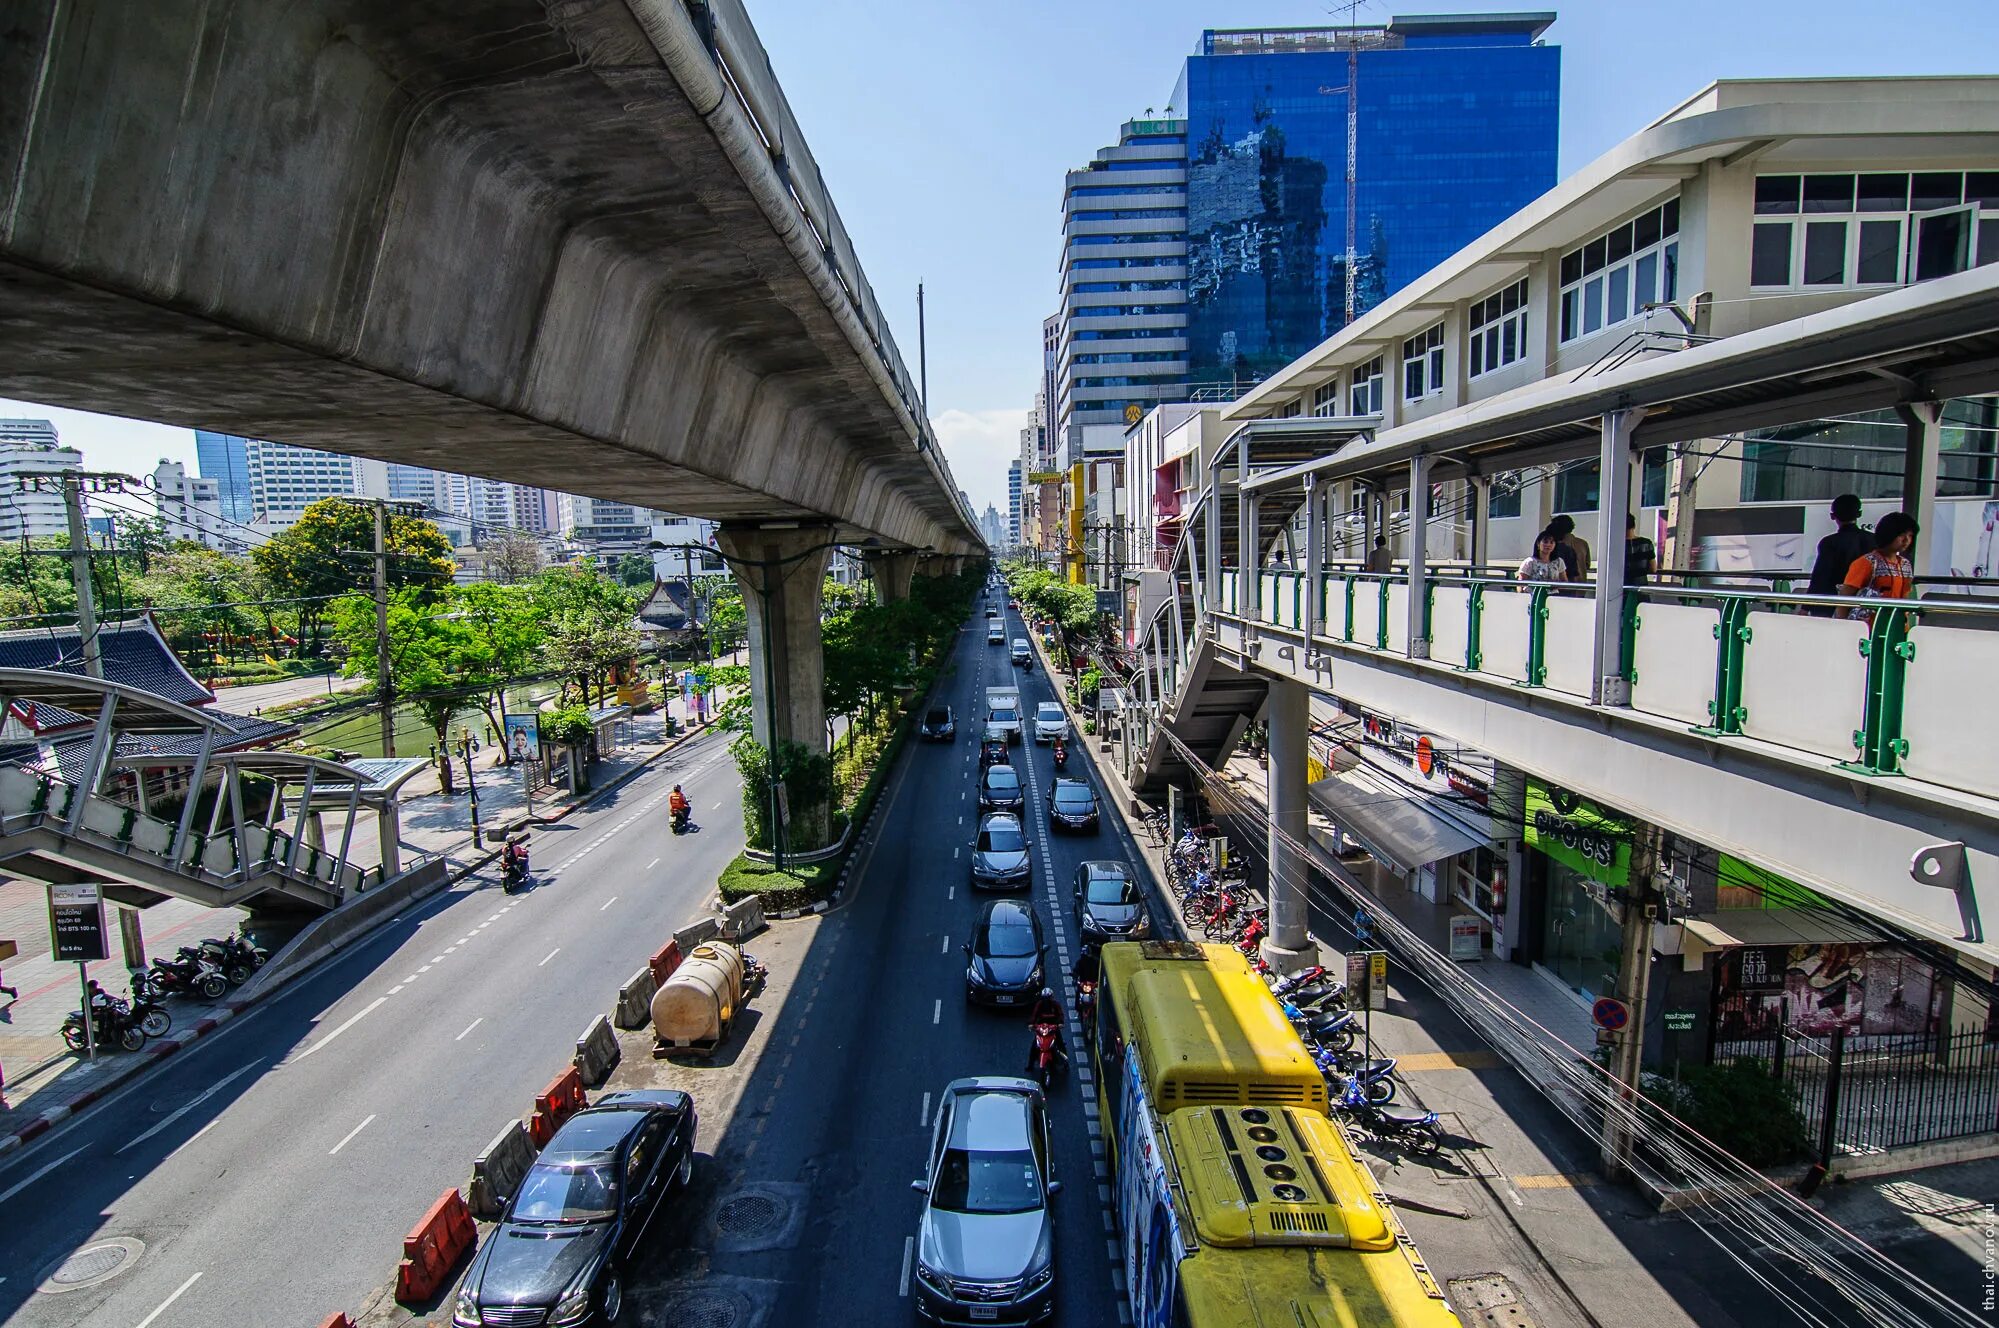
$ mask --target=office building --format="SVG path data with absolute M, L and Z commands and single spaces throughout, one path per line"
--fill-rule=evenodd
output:
M 253 439 L 246 446 L 253 526 L 265 536 L 277 534 L 295 524 L 305 509 L 314 503 L 332 497 L 389 497 L 388 462 Z
M 639 549 L 650 537 L 652 513 L 627 503 L 585 496 L 564 494 L 560 498 L 560 533 L 566 539 L 608 551 L 631 551 Z
M 61 446 L 55 426 L 47 420 L 0 419 L 0 540 L 16 542 L 24 538 L 67 537 L 68 530 L 61 488 L 43 478 L 82 468 L 82 456 L 76 449 Z M 31 485 L 41 478 L 41 487 L 23 487 L 24 481 Z
M 1009 546 L 1018 544 L 1021 538 L 1023 490 L 1023 461 L 1017 457 L 1008 466 L 1008 497 L 1009 505 L 1005 530 L 1006 542 Z M 1022 430 L 1024 439 L 1031 434 L 1031 430 Z
M 1553 13 L 1392 17 L 1384 26 L 1208 31 L 1183 68 L 1172 102 L 1184 110 L 1187 128 L 1187 336 L 1190 383 L 1214 385 L 1224 399 L 1282 367 L 1539 196 L 1556 180 L 1560 51 L 1541 40 Z M 1354 118 L 1353 309 L 1347 306 L 1349 74 Z
M 198 477 L 216 482 L 222 516 L 229 521 L 247 524 L 254 518 L 255 506 L 251 491 L 248 451 L 251 441 L 243 437 L 205 430 L 195 430 Z
M 1005 543 L 1003 522 L 996 507 L 989 503 L 977 522 L 979 530 L 991 550 L 997 552 Z
M 718 522 L 705 519 L 658 512 L 652 512 L 649 540 L 669 547 L 652 551 L 656 580 L 664 582 L 703 577 L 729 575 L 728 566 L 714 545 Z
M 222 513 L 219 480 L 189 475 L 183 463 L 162 458 L 151 475 L 156 512 L 167 542 L 195 542 L 219 551 L 241 552 L 248 544 L 248 532 L 226 521 Z

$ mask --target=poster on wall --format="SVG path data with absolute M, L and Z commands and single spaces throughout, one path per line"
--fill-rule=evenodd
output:
M 503 716 L 503 721 L 510 760 L 516 763 L 526 763 L 539 753 L 538 726 L 538 713 L 508 713 Z
M 1842 1029 L 1851 1035 L 1883 1036 L 1926 1033 L 1935 1026 L 1938 998 L 1931 966 L 1892 947 L 1847 943 L 1788 946 L 1745 946 L 1729 950 L 1715 969 L 1714 1032 L 1719 1041 L 1774 1037 L 1782 1026 L 1810 1036 L 1825 1036 Z

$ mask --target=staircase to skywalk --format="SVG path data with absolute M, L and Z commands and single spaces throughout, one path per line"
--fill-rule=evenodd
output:
M 380 872 L 362 869 L 311 843 L 296 844 L 284 831 L 258 824 L 221 828 L 212 836 L 192 827 L 177 845 L 178 825 L 103 796 L 84 795 L 75 785 L 15 766 L 0 766 L 0 866 L 15 876 L 58 883 L 93 879 L 114 883 L 111 893 L 126 892 L 132 902 L 145 902 L 150 895 L 172 895 L 212 908 L 256 903 L 312 912 L 332 911 L 349 894 L 373 885 Z
M 1161 794 L 1169 785 L 1185 785 L 1202 773 L 1189 767 L 1186 752 L 1208 767 L 1221 767 L 1246 728 L 1262 710 L 1268 692 L 1268 680 L 1256 674 L 1239 671 L 1223 661 L 1207 633 L 1198 633 L 1189 644 L 1189 657 L 1175 671 L 1181 683 L 1165 706 L 1133 773 L 1133 790 L 1142 795 Z

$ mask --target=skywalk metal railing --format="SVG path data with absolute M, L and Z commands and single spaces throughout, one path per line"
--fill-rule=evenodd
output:
M 1756 590 L 1649 584 L 1626 587 L 1617 671 L 1629 684 L 1631 712 L 1681 723 L 1712 737 L 1751 740 L 1822 757 L 1863 776 L 1903 776 L 1982 797 L 1999 797 L 1999 706 L 1992 703 L 1993 680 L 1999 679 L 1999 605 L 1944 592 L 1915 600 L 1837 598 Z M 1425 580 L 1422 622 L 1430 665 L 1590 703 L 1596 625 L 1592 585 L 1532 583 L 1439 567 Z M 1310 638 L 1383 653 L 1409 653 L 1407 575 L 1337 571 L 1320 574 L 1320 619 L 1311 625 Z M 1257 570 L 1253 614 L 1239 610 L 1243 577 L 1224 575 L 1219 612 L 1305 634 L 1309 600 L 1305 573 L 1267 568 Z

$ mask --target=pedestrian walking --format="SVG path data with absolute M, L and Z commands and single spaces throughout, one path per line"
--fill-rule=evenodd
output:
M 1624 580 L 1627 585 L 1641 585 L 1646 583 L 1655 569 L 1656 551 L 1654 543 L 1650 538 L 1637 534 L 1635 517 L 1627 513 Z
M 1567 568 L 1569 581 L 1583 581 L 1589 578 L 1592 566 L 1590 545 L 1576 532 L 1576 524 L 1572 516 L 1560 513 L 1551 520 L 1549 528 L 1557 537 L 1558 551 Z
M 1873 548 L 1873 534 L 1858 525 L 1862 510 L 1861 498 L 1848 492 L 1835 498 L 1829 510 L 1837 528 L 1819 541 L 1807 588 L 1809 594 L 1827 596 L 1835 595 L 1855 561 L 1865 557 Z M 1830 616 L 1833 610 L 1812 610 L 1816 616 Z
M 1914 568 L 1909 555 L 1919 531 L 1918 523 L 1907 512 L 1895 512 L 1883 517 L 1875 529 L 1872 549 L 1852 563 L 1838 589 L 1841 595 L 1870 599 L 1906 599 L 1913 590 Z M 1871 623 L 1873 615 L 1870 610 L 1842 607 L 1835 614 L 1840 617 L 1854 616 Z
M 1569 579 L 1568 564 L 1559 557 L 1559 539 L 1552 528 L 1541 532 L 1536 538 L 1534 552 L 1520 564 L 1516 578 L 1523 582 L 1563 582 Z
M 1373 550 L 1367 554 L 1364 564 L 1364 570 L 1371 573 L 1386 573 L 1393 570 L 1393 556 L 1389 548 L 1385 537 L 1377 536 Z

